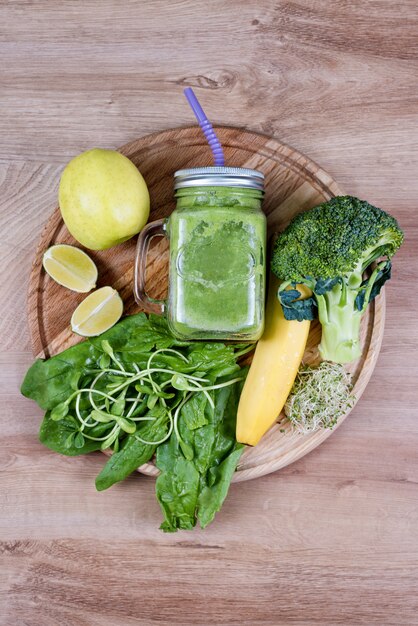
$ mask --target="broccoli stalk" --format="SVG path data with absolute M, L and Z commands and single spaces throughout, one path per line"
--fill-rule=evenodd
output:
M 362 274 L 354 271 L 350 276 L 349 284 L 343 280 L 339 281 L 328 291 L 322 294 L 315 292 L 318 311 L 318 317 L 322 326 L 322 335 L 319 350 L 322 359 L 339 363 L 347 363 L 357 359 L 361 356 L 360 327 L 362 316 L 371 300 L 380 292 L 381 288 L 390 275 L 390 261 L 383 261 L 376 266 L 368 280 L 362 281 Z
M 322 335 L 319 350 L 322 360 L 333 361 L 337 363 L 344 363 L 352 361 L 360 357 L 361 353 L 360 334 L 360 327 L 362 312 L 356 309 L 355 302 L 357 295 L 356 291 L 349 289 L 345 282 L 338 282 L 331 290 L 322 295 L 317 295 L 318 316 L 322 326 Z
M 342 196 L 334 199 L 297 216 L 277 238 L 272 257 L 272 270 L 283 282 L 277 292 L 286 318 L 299 320 L 316 318 L 316 313 L 322 326 L 322 336 L 319 349 L 322 359 L 339 363 L 347 363 L 361 357 L 360 331 L 361 319 L 369 303 L 379 294 L 382 286 L 391 276 L 391 258 L 403 241 L 403 234 L 394 218 L 383 211 L 365 202 L 349 196 Z M 300 299 L 301 294 L 296 287 L 302 283 L 311 289 L 312 297 Z M 373 268 L 372 264 L 382 256 L 387 257 Z

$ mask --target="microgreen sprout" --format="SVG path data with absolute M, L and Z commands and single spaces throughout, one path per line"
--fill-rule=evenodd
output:
M 298 373 L 290 394 L 285 405 L 285 413 L 296 431 L 306 434 L 322 428 L 333 428 L 337 422 L 354 404 L 355 399 L 351 392 L 351 377 L 342 365 L 329 362 L 323 362 L 317 367 L 302 366 Z
M 242 376 L 225 382 L 211 385 L 209 379 L 177 371 L 169 367 L 152 367 L 153 360 L 159 355 L 172 354 L 188 365 L 190 360 L 178 350 L 167 348 L 158 349 L 149 356 L 145 368 L 141 369 L 137 363 L 132 364 L 133 372 L 127 368 L 116 354 L 108 341 L 101 341 L 101 347 L 103 352 L 98 361 L 99 369 L 90 369 L 88 373 L 94 377 L 90 384 L 78 388 L 78 378 L 73 392 L 66 401 L 56 406 L 51 412 L 51 420 L 60 421 L 67 416 L 74 401 L 74 416 L 80 425 L 73 433 L 74 446 L 84 446 L 84 438 L 100 442 L 102 450 L 112 446 L 114 450 L 119 448 L 119 438 L 128 435 L 134 435 L 138 441 L 148 445 L 156 446 L 168 440 L 174 430 L 184 455 L 188 459 L 193 459 L 193 450 L 181 437 L 178 426 L 181 409 L 194 393 L 203 393 L 213 410 L 214 400 L 209 392 L 242 381 Z M 165 435 L 157 441 L 149 441 L 141 437 L 136 428 L 142 422 L 153 421 L 158 418 L 151 414 L 159 407 L 157 414 L 166 416 L 169 426 Z M 93 436 L 89 431 L 99 426 L 109 429 L 102 436 Z M 145 410 L 151 413 L 146 415 L 140 414 Z M 242 353 L 247 352 L 249 348 L 245 347 Z M 112 367 L 112 363 L 118 368 Z

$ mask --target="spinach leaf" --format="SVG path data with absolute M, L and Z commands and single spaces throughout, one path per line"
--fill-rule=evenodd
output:
M 178 345 L 182 345 L 182 342 L 178 342 L 169 331 L 166 319 L 152 314 L 148 317 L 143 313 L 142 313 L 124 319 L 136 318 L 140 316 L 140 320 L 134 325 L 134 332 L 129 332 L 129 336 L 125 336 L 119 345 L 113 337 L 111 341 L 114 351 L 123 351 L 127 352 L 140 349 L 143 352 L 149 352 L 153 348 L 160 349 Z M 127 330 L 132 331 L 131 326 Z
M 164 515 L 164 521 L 160 528 L 166 532 L 174 532 L 180 529 L 192 529 L 196 523 L 195 513 L 197 502 L 200 476 L 192 461 L 187 460 L 181 452 L 179 443 L 176 437 L 172 435 L 169 441 L 158 448 L 157 453 L 157 465 L 161 471 L 156 482 L 156 494 Z
M 155 452 L 157 445 L 151 444 L 147 444 L 136 438 L 137 433 L 144 441 L 158 441 L 163 438 L 167 431 L 167 415 L 160 410 L 160 414 L 155 421 L 147 422 L 134 434 L 128 436 L 124 441 L 121 448 L 118 452 L 113 453 L 96 479 L 96 490 L 102 491 L 123 480 L 144 463 L 150 460 Z M 152 416 L 158 416 L 157 411 L 155 409 Z
M 180 420 L 184 420 L 185 424 L 189 430 L 193 430 L 200 428 L 209 422 L 205 416 L 205 409 L 208 401 L 206 395 L 202 393 L 195 393 L 189 401 L 184 404 L 180 412 Z
M 201 400 L 202 393 L 196 394 L 181 408 L 179 423 L 180 442 L 172 433 L 169 441 L 157 449 L 156 465 L 162 471 L 157 480 L 156 494 L 164 515 L 164 521 L 161 527 L 165 532 L 174 532 L 179 529 L 195 527 L 197 517 L 202 528 L 209 524 L 220 509 L 227 494 L 232 477 L 244 447 L 235 441 L 235 425 L 237 409 L 242 383 L 235 384 L 212 391 L 211 395 L 215 405 L 213 409 L 207 400 Z M 199 401 L 200 418 L 192 419 Z M 205 424 L 201 418 L 203 408 Z
M 21 394 L 36 401 L 42 409 L 48 410 L 66 400 L 73 390 L 71 386 L 71 379 L 75 370 L 82 370 L 84 367 L 89 355 L 90 349 L 88 342 L 84 342 L 67 350 L 60 354 L 45 361 L 38 358 L 28 371 L 21 387 Z
M 236 360 L 233 346 L 220 343 L 209 343 L 207 344 L 196 344 L 192 345 L 188 352 L 189 363 L 196 372 L 210 373 L 216 370 L 218 371 L 217 375 L 221 375 L 219 372 L 224 368 L 236 367 Z
M 220 510 L 228 492 L 230 484 L 240 458 L 244 449 L 244 445 L 240 444 L 236 444 L 233 451 L 223 460 L 219 466 L 213 468 L 211 475 L 211 487 L 207 484 L 202 487 L 199 494 L 197 508 L 197 515 L 201 527 L 204 528 L 213 521 L 215 514 Z
M 216 466 L 222 462 L 222 461 L 233 448 L 236 442 L 235 436 L 236 422 L 236 416 L 239 399 L 243 384 L 243 382 L 212 391 L 215 407 L 214 411 L 209 404 L 206 405 L 205 416 L 208 422 L 207 426 L 197 430 L 194 433 L 195 463 L 198 468 L 200 473 L 205 477 L 210 467 Z M 248 371 L 247 367 L 241 370 L 244 378 Z M 219 382 L 225 382 L 228 377 L 219 380 Z M 183 437 L 183 431 L 180 427 L 180 432 Z
M 52 419 L 49 410 L 45 416 L 41 425 L 39 435 L 39 439 L 45 446 L 54 451 L 67 456 L 76 456 L 100 449 L 101 442 L 94 441 L 86 439 L 81 447 L 76 447 L 75 442 L 76 436 L 79 431 L 76 420 L 70 416 L 67 416 L 59 422 Z

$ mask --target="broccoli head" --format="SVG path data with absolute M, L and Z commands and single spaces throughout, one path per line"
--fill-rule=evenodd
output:
M 360 320 L 367 306 L 380 292 L 382 286 L 391 276 L 391 258 L 402 244 L 403 233 L 395 219 L 382 210 L 354 197 L 348 196 L 339 196 L 296 216 L 276 240 L 273 251 L 271 265 L 272 272 L 283 281 L 278 294 L 286 319 L 314 319 L 317 313 L 322 326 L 322 338 L 319 348 L 322 359 L 342 363 L 350 362 L 361 355 L 360 336 Z M 312 296 L 304 300 L 300 299 L 300 293 L 297 289 L 297 284 L 304 284 L 312 290 Z M 382 259 L 372 268 L 368 269 L 377 259 Z

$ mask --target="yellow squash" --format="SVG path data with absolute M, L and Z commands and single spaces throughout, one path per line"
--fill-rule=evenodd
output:
M 257 345 L 251 366 L 241 395 L 237 415 L 237 428 L 236 437 L 239 442 L 254 446 L 277 419 L 285 403 L 293 384 L 303 356 L 309 332 L 310 321 L 289 321 L 285 319 L 281 305 L 277 298 L 277 291 L 279 283 L 275 277 L 271 276 L 266 312 L 266 320 L 264 333 Z

